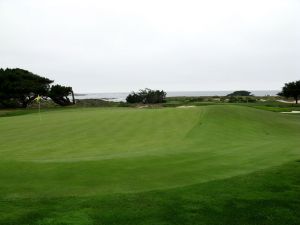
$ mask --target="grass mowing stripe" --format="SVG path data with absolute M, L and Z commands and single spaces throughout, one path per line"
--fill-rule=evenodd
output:
M 216 182 L 223 179 L 247 174 L 277 166 L 300 158 L 299 144 L 300 130 L 300 117 L 286 115 L 245 107 L 221 105 L 223 106 L 205 106 L 192 108 L 142 109 L 125 109 L 119 108 L 99 109 L 75 109 L 44 112 L 40 124 L 35 114 L 30 114 L 13 117 L 0 117 L 0 197 L 2 201 L 0 209 L 4 209 L 6 203 L 12 207 L 11 215 L 1 221 L 12 222 L 46 224 L 159 224 L 172 224 L 172 211 L 181 216 L 177 218 L 179 225 L 188 221 L 194 224 L 195 220 L 190 221 L 188 216 L 191 212 L 185 210 L 184 202 L 176 201 L 176 197 L 183 195 L 189 196 L 188 189 L 182 187 L 194 184 L 201 185 L 209 181 Z M 168 205 L 170 201 L 180 205 L 180 207 L 150 208 L 156 216 L 144 219 L 144 212 L 136 218 L 133 209 L 139 207 L 138 195 L 146 198 L 143 204 L 155 204 L 161 201 Z M 86 209 L 81 204 L 82 199 L 96 203 L 94 207 L 105 211 L 103 217 L 97 216 L 93 210 Z M 136 196 L 129 206 L 128 217 L 121 212 L 129 205 L 123 203 L 118 207 L 119 201 L 127 200 L 117 198 L 121 194 L 127 196 Z M 203 218 L 210 225 L 210 220 L 203 215 L 204 211 L 200 206 L 195 206 L 199 213 L 191 216 L 199 219 Z M 63 207 L 65 199 L 69 213 L 64 210 L 66 217 L 58 212 L 58 208 Z M 24 209 L 26 198 L 40 206 L 27 205 L 33 209 Z M 50 208 L 54 210 L 56 214 L 47 217 L 44 212 L 49 212 Z M 217 207 L 212 197 L 206 206 Z M 154 191 L 155 195 L 144 196 L 144 191 Z M 245 186 L 239 191 L 251 194 Z M 285 203 L 282 198 L 282 202 L 290 207 L 298 202 Z M 116 207 L 116 211 L 108 212 L 109 206 Z M 291 195 L 296 198 L 299 194 L 295 191 Z M 107 206 L 96 206 L 98 202 Z M 198 195 L 192 195 L 197 202 Z M 257 220 L 248 220 L 253 224 Z M 71 218 L 78 218 L 78 223 Z M 73 203 L 79 207 L 68 205 Z M 156 199 L 154 203 L 149 198 Z M 290 179 L 297 179 L 291 175 Z M 165 194 L 170 197 L 164 199 Z M 121 213 L 118 220 L 117 213 Z M 188 207 L 194 207 L 188 203 Z M 201 195 L 201 199 L 206 197 Z
M 191 224 L 211 225 L 228 224 L 238 225 L 243 224 L 247 225 L 262 224 L 268 225 L 299 224 L 300 220 L 298 213 L 300 209 L 300 162 L 293 161 L 283 165 L 245 175 L 179 188 L 162 191 L 154 191 L 130 194 L 117 194 L 102 196 L 80 197 L 68 197 L 50 198 L 46 196 L 42 198 L 0 200 L 0 224 L 6 225 L 10 224 L 53 225 L 64 224 L 79 225 L 96 224 L 100 225 L 113 224 L 136 225 L 161 224 L 167 225 L 176 224 L 186 225 Z

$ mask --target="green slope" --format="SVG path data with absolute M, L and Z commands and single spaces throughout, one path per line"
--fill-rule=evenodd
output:
M 199 196 L 193 193 L 205 187 L 207 192 L 212 184 L 234 177 L 248 177 L 248 174 L 284 164 L 300 158 L 299 140 L 300 136 L 300 116 L 286 115 L 239 106 L 208 106 L 182 109 L 124 109 L 120 108 L 100 109 L 80 109 L 46 112 L 42 113 L 40 121 L 38 114 L 32 114 L 0 118 L 0 197 L 1 201 L 0 212 L 7 204 L 10 213 L 3 213 L 3 224 L 9 221 L 21 223 L 42 221 L 41 224 L 55 224 L 54 218 L 62 222 L 57 224 L 126 224 L 153 224 L 145 221 L 130 222 L 130 216 L 135 217 L 135 208 L 139 207 L 139 196 L 146 196 L 142 204 L 151 204 L 151 198 L 165 205 L 182 195 L 190 198 L 179 204 L 175 202 L 174 210 L 179 210 L 184 205 L 194 201 L 200 204 L 193 205 L 199 216 L 205 212 L 200 211 L 202 198 L 213 198 L 214 191 Z M 172 218 L 166 219 L 160 217 L 166 209 L 152 207 L 154 224 L 171 224 Z M 99 210 L 99 220 L 95 219 L 97 212 L 82 210 L 86 201 Z M 229 187 L 229 192 L 235 190 L 247 196 L 252 194 L 248 187 L 241 188 Z M 216 196 L 214 200 L 207 200 L 206 207 L 213 207 L 223 201 Z M 296 179 L 291 171 L 291 177 L 286 177 L 288 184 Z M 128 209 L 128 222 L 122 210 Z M 129 206 L 125 204 L 127 198 L 133 199 Z M 268 183 L 268 174 L 261 179 Z M 80 217 L 74 223 L 71 218 Z M 143 217 L 145 212 L 136 212 Z M 45 216 L 50 212 L 55 213 L 51 216 Z M 102 212 L 108 218 L 101 218 Z M 153 191 L 151 195 L 143 192 Z M 236 185 L 243 186 L 242 181 Z M 188 187 L 193 187 L 191 191 Z M 119 219 L 117 214 L 121 214 Z
M 269 169 L 231 178 L 178 188 L 159 191 L 142 192 L 131 194 L 118 194 L 102 196 L 77 197 L 33 198 L 4 199 L 0 201 L 0 224 L 7 225 L 111 225 L 192 225 L 262 225 L 295 225 L 300 224 L 300 162 L 296 161 Z

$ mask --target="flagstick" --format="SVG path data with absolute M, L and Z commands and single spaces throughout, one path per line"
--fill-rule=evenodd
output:
M 38 104 L 38 108 L 39 120 L 41 123 L 41 97 L 39 95 L 34 99 Z
M 41 123 L 41 109 L 40 100 L 39 102 L 39 117 Z

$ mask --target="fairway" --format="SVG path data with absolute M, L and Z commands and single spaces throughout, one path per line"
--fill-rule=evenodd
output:
M 218 219 L 230 219 L 228 224 L 281 224 L 288 215 L 292 225 L 300 221 L 296 215 L 299 208 L 299 183 L 300 135 L 300 116 L 276 113 L 242 106 L 220 105 L 188 108 L 136 109 L 132 108 L 83 108 L 51 111 L 43 110 L 40 116 L 36 113 L 0 118 L 0 224 L 175 224 L 215 224 Z M 275 196 L 279 207 L 287 206 L 278 216 L 276 201 L 269 205 L 258 201 Z M 240 208 L 233 202 L 239 198 L 257 201 L 240 203 Z M 256 218 L 257 212 L 250 213 L 259 207 L 263 207 L 263 214 Z M 245 221 L 234 219 L 234 212 L 245 217 Z M 276 189 L 273 196 L 269 192 L 265 193 L 269 186 Z M 285 184 L 289 191 L 281 197 L 279 192 L 284 190 Z M 232 212 L 224 211 L 232 202 Z M 239 211 L 243 206 L 250 207 L 247 211 Z

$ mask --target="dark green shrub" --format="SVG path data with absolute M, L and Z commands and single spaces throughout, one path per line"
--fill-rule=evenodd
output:
M 162 103 L 166 102 L 166 92 L 165 92 L 162 90 L 153 90 L 146 88 L 148 89 L 141 90 L 138 92 L 132 92 L 132 93 L 128 95 L 126 99 L 127 103 L 134 103 L 153 104 Z

